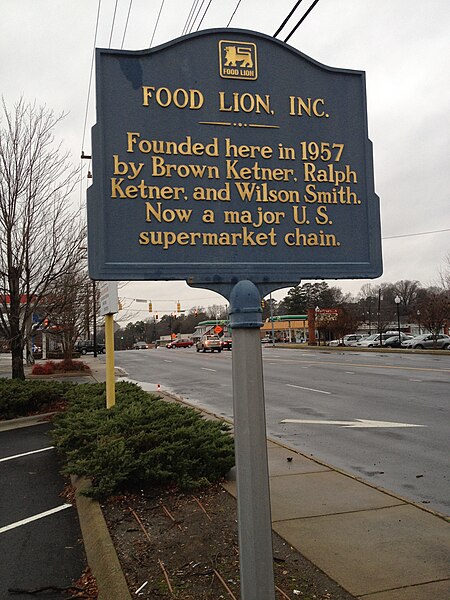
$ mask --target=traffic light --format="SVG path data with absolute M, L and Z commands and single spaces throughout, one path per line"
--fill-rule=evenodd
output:
M 155 316 L 155 320 L 158 320 L 159 319 L 159 315 L 157 313 Z
M 266 304 L 264 299 L 262 299 L 261 302 L 261 309 L 263 309 L 264 311 L 265 305 Z
M 181 304 L 179 300 L 177 303 L 177 312 L 181 312 Z
M 195 308 L 194 313 L 194 314 L 197 318 L 198 314 L 198 310 L 199 309 Z
M 118 310 L 120 310 L 118 311 L 123 310 L 123 306 L 119 298 L 118 303 Z
M 150 300 L 148 304 L 148 309 L 151 314 L 152 311 L 152 303 Z

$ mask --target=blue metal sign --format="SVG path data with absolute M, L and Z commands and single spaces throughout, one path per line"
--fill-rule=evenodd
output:
M 371 142 L 368 137 L 364 72 L 326 67 L 282 42 L 259 33 L 232 29 L 198 32 L 148 51 L 97 50 L 97 123 L 93 129 L 93 184 L 88 191 L 88 227 L 89 267 L 91 278 L 109 280 L 187 280 L 190 284 L 214 288 L 231 285 L 244 279 L 273 288 L 297 283 L 300 279 L 375 278 L 382 273 L 379 204 L 374 188 Z

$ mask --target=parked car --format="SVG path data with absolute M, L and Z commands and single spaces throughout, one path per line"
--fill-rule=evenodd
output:
M 357 347 L 377 347 L 381 346 L 381 340 L 384 347 L 385 341 L 390 338 L 396 335 L 398 336 L 398 332 L 393 331 L 389 331 L 381 334 L 373 334 L 363 339 L 359 340 L 356 344 Z M 404 336 L 405 334 L 400 333 Z
M 264 344 L 272 344 L 273 339 L 269 336 L 265 336 L 261 339 L 261 343 Z
M 221 345 L 223 350 L 231 350 L 232 348 L 232 338 L 228 336 L 225 336 L 221 338 Z
M 398 333 L 395 335 L 386 339 L 383 343 L 384 347 L 389 348 L 398 348 L 402 346 L 403 342 L 407 341 L 413 337 L 413 336 L 408 335 L 401 332 L 399 337 Z
M 339 339 L 330 341 L 328 345 L 332 347 L 341 346 L 356 346 L 357 342 L 367 337 L 367 334 L 348 334 Z
M 148 344 L 142 341 L 138 341 L 140 342 L 136 342 L 133 346 L 133 349 L 139 350 L 142 349 L 148 349 Z
M 193 346 L 194 345 L 192 340 L 182 339 L 177 339 L 170 342 L 166 345 L 166 348 L 170 349 L 179 348 L 188 348 Z
M 205 352 L 208 350 L 212 352 L 216 351 L 221 353 L 222 349 L 221 342 L 219 337 L 215 335 L 204 335 L 196 344 L 196 348 L 197 352 Z
M 450 349 L 450 336 L 443 334 L 438 334 L 436 337 L 432 334 L 421 334 L 403 342 L 402 345 L 403 348 L 420 349 Z
M 82 340 L 84 341 L 79 341 L 75 343 L 74 347 L 75 351 L 79 352 L 81 355 L 85 355 L 88 353 L 94 353 L 94 340 Z M 97 353 L 101 354 L 107 352 L 104 344 L 97 342 L 96 349 Z

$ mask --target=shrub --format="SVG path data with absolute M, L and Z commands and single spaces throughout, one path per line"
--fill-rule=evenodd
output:
M 55 370 L 55 367 L 53 362 L 52 361 L 48 361 L 48 362 L 41 364 L 35 364 L 32 369 L 32 375 L 45 375 L 54 374 Z
M 32 375 L 46 375 L 53 374 L 56 372 L 90 372 L 89 366 L 82 361 L 69 359 L 65 359 L 57 362 L 53 361 L 48 361 L 42 364 L 35 364 L 32 369 Z
M 10 419 L 48 410 L 56 403 L 61 401 L 64 397 L 67 391 L 73 384 L 65 382 L 28 380 L 28 381 L 6 379 L 0 378 L 0 419 Z
M 194 410 L 176 403 L 168 403 L 145 392 L 135 384 L 121 382 L 116 385 L 116 405 L 110 409 L 105 408 L 105 386 L 101 384 L 81 384 L 67 391 L 68 409 L 55 417 L 54 440 L 56 447 L 67 456 L 66 473 L 90 477 L 93 485 L 89 494 L 98 498 L 125 491 L 144 487 L 174 484 L 184 488 L 193 487 L 218 481 L 234 465 L 233 439 L 227 434 L 228 426 L 216 421 L 205 420 Z

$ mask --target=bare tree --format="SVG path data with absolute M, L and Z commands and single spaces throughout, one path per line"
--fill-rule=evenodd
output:
M 450 313 L 450 295 L 448 291 L 442 290 L 436 287 L 431 287 L 426 289 L 426 292 L 419 305 L 422 322 L 425 328 L 429 330 L 433 335 L 435 339 L 449 319 Z
M 3 98 L 0 119 L 0 333 L 9 341 L 12 355 L 12 377 L 24 379 L 23 352 L 29 333 L 32 314 L 40 308 L 40 314 L 50 313 L 65 300 L 61 296 L 52 294 L 61 278 L 75 271 L 83 255 L 82 241 L 85 233 L 81 225 L 79 217 L 70 211 L 70 195 L 77 182 L 77 172 L 70 166 L 67 153 L 63 153 L 60 145 L 55 143 L 53 131 L 64 115 L 55 116 L 48 108 L 27 103 L 21 98 L 10 111 Z

